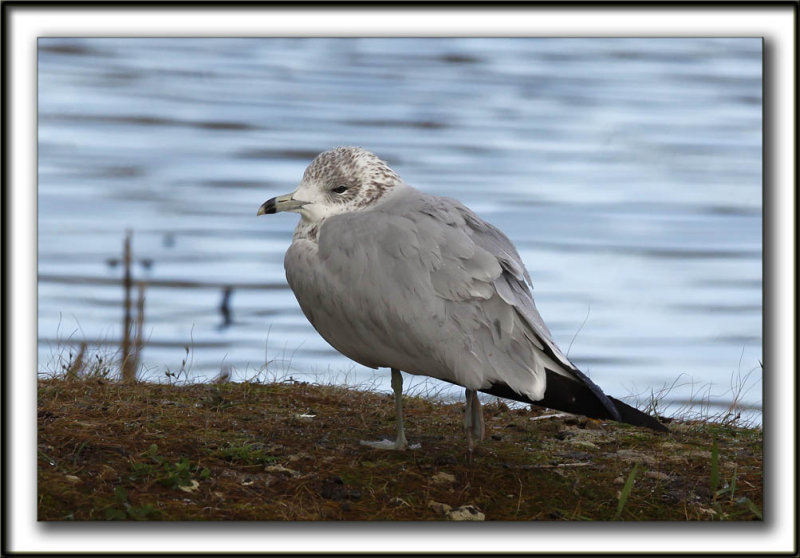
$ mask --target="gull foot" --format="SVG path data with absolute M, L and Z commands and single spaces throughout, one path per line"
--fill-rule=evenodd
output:
M 399 441 L 394 441 L 386 439 L 379 441 L 367 441 L 361 440 L 358 444 L 376 449 L 391 450 L 419 449 L 422 445 L 418 443 L 409 445 L 405 440 Z

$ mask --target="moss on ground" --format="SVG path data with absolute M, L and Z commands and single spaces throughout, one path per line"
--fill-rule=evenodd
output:
M 636 427 L 569 416 L 532 420 L 551 411 L 510 408 L 500 402 L 485 405 L 486 438 L 468 462 L 462 424 L 463 404 L 448 404 L 418 397 L 405 398 L 406 436 L 422 448 L 403 452 L 383 451 L 360 446 L 358 441 L 394 435 L 394 407 L 390 396 L 339 387 L 300 383 L 172 385 L 145 383 L 127 385 L 91 377 L 84 379 L 41 379 L 38 389 L 38 518 L 49 520 L 445 520 L 449 510 L 468 505 L 488 520 L 761 520 L 762 492 L 762 430 L 705 422 L 670 422 L 670 434 L 660 434 Z

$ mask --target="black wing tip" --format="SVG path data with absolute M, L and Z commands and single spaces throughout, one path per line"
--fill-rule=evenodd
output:
M 669 429 L 656 418 L 612 397 L 609 397 L 616 407 L 621 417 L 621 422 L 627 423 L 636 426 L 646 427 L 659 432 L 669 432 Z
M 594 388 L 547 370 L 547 387 L 543 399 L 536 401 L 518 393 L 506 384 L 501 382 L 493 383 L 489 389 L 479 390 L 485 393 L 522 402 L 597 419 L 614 420 L 629 424 L 648 428 L 658 432 L 669 432 L 669 429 L 653 417 L 612 397 L 605 396 L 599 397 L 595 391 L 600 389 L 595 385 L 591 384 Z M 614 412 L 609 411 L 609 407 L 613 408 Z

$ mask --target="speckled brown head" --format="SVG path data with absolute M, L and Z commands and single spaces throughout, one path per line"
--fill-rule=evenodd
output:
M 270 199 L 259 208 L 258 215 L 289 211 L 300 213 L 305 221 L 312 223 L 318 223 L 330 216 L 342 213 L 365 210 L 377 203 L 392 190 L 404 185 L 403 181 L 387 164 L 372 153 L 359 147 L 338 147 L 322 153 L 315 158 L 305 171 L 300 185 L 293 193 Z

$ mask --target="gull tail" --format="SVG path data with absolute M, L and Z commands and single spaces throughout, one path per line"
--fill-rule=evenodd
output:
M 614 420 L 648 428 L 661 432 L 670 431 L 655 418 L 632 407 L 612 397 L 607 396 L 587 377 L 577 370 L 577 375 L 582 381 L 573 380 L 547 369 L 546 389 L 543 399 L 534 401 L 516 392 L 505 383 L 496 382 L 488 389 L 479 390 L 485 393 L 500 397 L 549 408 L 569 413 L 582 415 L 592 418 Z

